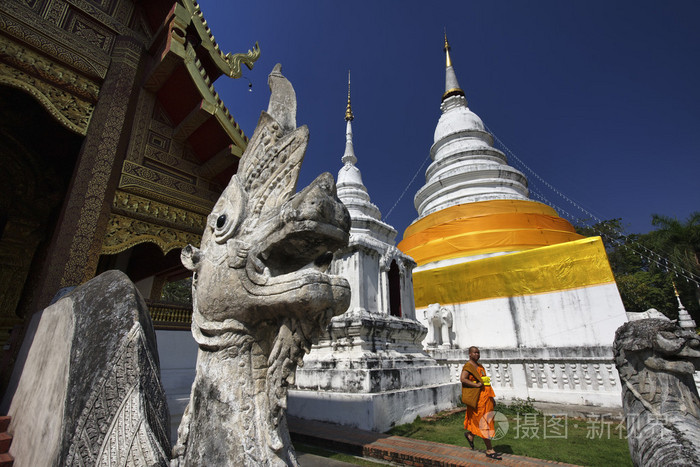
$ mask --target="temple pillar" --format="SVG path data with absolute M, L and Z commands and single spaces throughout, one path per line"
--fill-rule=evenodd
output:
M 144 51 L 140 43 L 131 38 L 120 36 L 115 42 L 110 65 L 82 146 L 70 188 L 65 200 L 61 217 L 53 237 L 49 255 L 44 264 L 38 290 L 28 312 L 33 313 L 47 306 L 58 290 L 65 287 L 80 285 L 93 277 L 96 270 L 109 217 L 112 202 L 131 134 L 131 128 L 138 98 Z

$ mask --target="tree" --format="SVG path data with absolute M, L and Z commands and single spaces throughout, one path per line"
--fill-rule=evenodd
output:
M 656 214 L 652 215 L 652 225 L 659 227 L 654 231 L 650 232 L 651 239 L 659 250 L 666 252 L 673 263 L 681 267 L 696 276 L 700 276 L 700 212 L 693 212 L 684 223 L 669 217 Z M 694 286 L 695 299 L 700 305 L 700 288 L 695 281 Z M 678 282 L 684 282 L 683 278 Z
M 626 311 L 644 311 L 653 307 L 673 319 L 677 319 L 678 303 L 673 288 L 673 282 L 677 285 L 680 297 L 684 305 L 696 322 L 700 324 L 700 306 L 694 298 L 695 284 L 675 275 L 673 263 L 688 270 L 688 262 L 681 263 L 678 258 L 697 258 L 698 249 L 694 248 L 695 255 L 687 255 L 687 247 L 683 249 L 679 245 L 698 245 L 697 241 L 693 244 L 691 239 L 697 239 L 697 230 L 679 229 L 666 218 L 662 216 L 654 216 L 659 219 L 655 225 L 672 225 L 672 229 L 660 229 L 644 234 L 636 234 L 624 235 L 620 219 L 606 220 L 590 226 L 576 226 L 578 234 L 588 236 L 599 235 L 603 240 L 611 267 Z M 700 226 L 700 213 L 696 213 L 697 219 L 692 217 L 686 224 Z M 672 251 L 685 252 L 685 256 L 680 253 L 676 256 L 668 252 Z M 683 227 L 687 225 L 678 223 Z

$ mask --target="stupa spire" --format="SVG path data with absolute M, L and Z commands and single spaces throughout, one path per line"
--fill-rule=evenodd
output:
M 446 56 L 446 77 L 445 92 L 442 98 L 443 103 L 448 97 L 459 95 L 464 97 L 465 95 L 464 91 L 460 88 L 451 60 L 450 54 L 449 52 L 451 48 L 448 41 L 445 30 L 444 39 L 444 49 Z
M 350 69 L 348 72 L 348 98 L 345 116 L 346 123 L 346 145 L 344 154 L 341 160 L 346 164 L 355 164 L 357 161 L 354 151 L 352 136 L 352 127 L 351 123 L 354 118 L 351 107 L 350 84 Z
M 345 116 L 345 120 L 347 121 L 351 121 L 355 118 L 352 112 L 351 103 L 351 95 L 350 91 L 351 91 L 350 85 L 351 87 L 350 74 L 350 69 L 348 72 L 348 95 L 347 106 Z
M 446 68 L 448 68 L 452 66 L 452 65 L 449 53 L 450 47 L 446 34 L 446 30 L 445 29 L 444 36 L 445 41 L 444 46 L 444 50 L 446 54 Z

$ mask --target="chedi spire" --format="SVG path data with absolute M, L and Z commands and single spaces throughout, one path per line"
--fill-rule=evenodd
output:
M 348 95 L 347 106 L 345 115 L 346 125 L 346 143 L 345 152 L 341 160 L 346 164 L 355 164 L 357 161 L 354 151 L 352 136 L 352 127 L 351 123 L 354 118 L 351 107 L 350 84 L 350 69 L 348 72 Z
M 464 91 L 460 88 L 451 60 L 449 50 L 450 52 L 450 47 L 445 31 L 444 40 L 444 49 L 446 56 L 446 71 L 445 92 L 442 98 L 443 101 L 449 97 L 457 95 L 465 96 Z

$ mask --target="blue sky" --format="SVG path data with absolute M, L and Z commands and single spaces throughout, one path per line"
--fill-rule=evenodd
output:
M 297 123 L 310 126 L 310 142 L 298 185 L 299 189 L 325 170 L 337 176 L 344 148 L 347 71 L 351 69 L 354 145 L 364 183 L 386 221 L 398 230 L 397 242 L 417 215 L 412 199 L 423 184 L 444 86 L 443 28 L 447 29 L 454 67 L 470 107 L 511 152 L 509 163 L 524 172 L 530 181 L 531 198 L 551 205 L 565 217 L 588 217 L 577 205 L 601 219 L 621 218 L 629 234 L 651 231 L 651 214 L 658 213 L 684 220 L 700 207 L 700 2 L 692 0 L 647 1 L 550 0 L 524 1 L 507 0 L 438 2 L 416 1 L 265 1 L 238 2 L 203 0 L 199 4 L 223 52 L 245 52 L 258 40 L 262 53 L 252 72 L 244 68 L 244 79 L 220 78 L 214 85 L 235 118 L 249 137 L 270 96 L 265 80 L 275 63 L 282 63 L 282 71 L 295 87 L 298 101 Z

